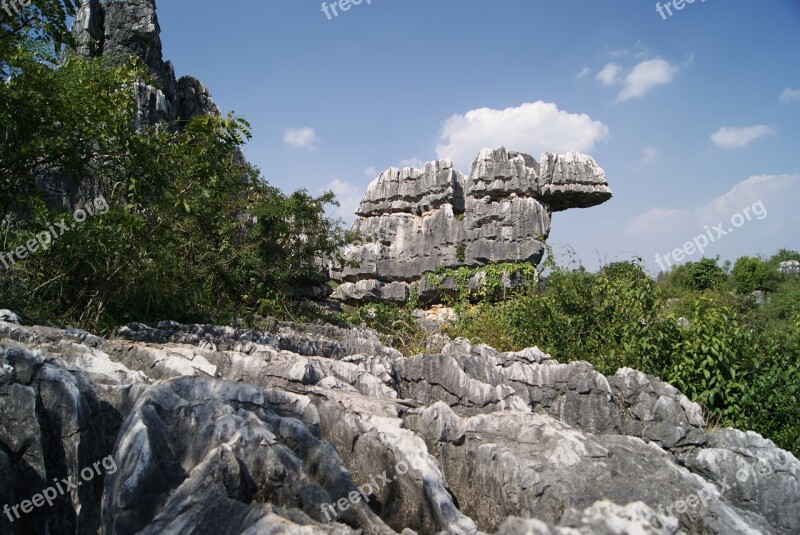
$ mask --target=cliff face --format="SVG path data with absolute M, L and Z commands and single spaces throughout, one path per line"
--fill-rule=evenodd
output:
M 699 407 L 666 383 L 628 368 L 606 377 L 584 362 L 562 364 L 535 348 L 507 354 L 460 340 L 443 340 L 425 354 L 407 358 L 382 345 L 371 330 L 284 324 L 269 333 L 165 322 L 153 328 L 132 323 L 107 340 L 82 331 L 20 326 L 14 314 L 0 310 L 0 504 L 16 505 L 52 488 L 54 479 L 83 484 L 59 496 L 51 506 L 0 514 L 0 533 L 53 534 L 91 533 L 122 534 L 392 534 L 619 534 L 752 533 L 791 535 L 800 532 L 800 461 L 758 435 L 730 429 L 707 430 Z M 102 468 L 88 480 L 84 472 L 103 458 Z
M 406 302 L 413 284 L 418 283 L 425 273 L 440 267 L 481 266 L 493 261 L 524 261 L 538 263 L 542 258 L 553 212 L 594 206 L 609 200 L 612 194 L 602 170 L 591 157 L 575 153 L 560 155 L 549 153 L 543 154 L 541 165 L 532 156 L 500 149 L 482 151 L 474 161 L 467 177 L 459 173 L 448 159 L 427 163 L 423 169 L 388 169 L 372 182 L 358 209 L 353 231 L 364 237 L 364 242 L 348 249 L 346 259 L 358 265 L 333 272 L 332 278 L 342 283 L 334 294 L 335 298 L 352 302 L 378 300 Z
M 187 75 L 177 80 L 172 63 L 163 59 L 159 24 L 156 12 L 155 0 L 107 0 L 102 3 L 98 0 L 83 0 L 73 26 L 72 31 L 77 43 L 76 52 L 85 57 L 91 58 L 103 56 L 124 58 L 131 55 L 142 60 L 157 85 L 140 82 L 134 87 L 137 103 L 136 129 L 142 130 L 148 127 L 168 123 L 177 129 L 197 115 L 220 115 L 220 110 L 211 97 L 208 89 L 196 78 Z M 96 197 L 98 193 L 92 180 L 82 180 L 80 188 L 72 178 L 57 170 L 53 170 L 36 177 L 36 186 L 50 205 L 71 208 Z
M 176 79 L 173 65 L 168 61 L 164 61 L 162 53 L 161 30 L 157 17 L 155 0 L 107 0 L 102 3 L 98 0 L 83 0 L 73 27 L 73 33 L 77 42 L 77 52 L 86 57 L 110 56 L 115 57 L 133 56 L 142 60 L 151 75 L 158 83 L 158 87 L 142 83 L 136 90 L 140 110 L 138 124 L 141 128 L 167 121 L 187 121 L 199 114 L 219 114 L 220 110 L 210 97 L 208 89 L 197 79 L 189 76 Z

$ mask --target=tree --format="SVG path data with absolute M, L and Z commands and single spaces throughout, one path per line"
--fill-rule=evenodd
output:
M 697 262 L 690 262 L 686 264 L 689 288 L 696 291 L 709 290 L 717 289 L 726 281 L 727 277 L 726 273 L 718 264 L 718 259 L 703 258 Z
M 772 292 L 777 288 L 780 278 L 776 268 L 769 262 L 756 258 L 743 256 L 738 259 L 734 265 L 731 275 L 734 288 L 738 293 L 743 295 L 751 293 L 757 290 L 768 291 Z
M 302 190 L 287 196 L 266 183 L 256 170 L 241 160 L 240 147 L 250 135 L 248 122 L 238 117 L 198 116 L 182 129 L 161 127 L 137 132 L 133 119 L 136 110 L 133 89 L 143 70 L 137 61 L 110 64 L 104 59 L 66 58 L 57 69 L 28 57 L 14 58 L 15 76 L 0 88 L 0 128 L 7 136 L 0 157 L 0 205 L 25 214 L 6 225 L 2 251 L 8 251 L 31 240 L 53 222 L 71 215 L 44 203 L 33 182 L 44 170 L 56 170 L 80 186 L 81 191 L 102 194 L 109 206 L 108 211 L 81 224 L 0 276 L 0 291 L 5 305 L 40 321 L 51 321 L 105 331 L 126 322 L 171 319 L 182 321 L 224 321 L 264 310 L 282 310 L 299 288 L 324 282 L 321 259 L 334 253 L 345 239 L 337 222 L 325 217 L 325 207 L 335 201 L 331 193 L 315 197 Z
M 140 62 L 133 60 L 114 66 L 104 59 L 88 61 L 68 54 L 58 69 L 41 62 L 31 53 L 20 52 L 8 62 L 15 74 L 8 82 L 0 85 L 0 132 L 2 136 L 2 150 L 0 154 L 0 215 L 6 215 L 12 202 L 25 204 L 27 195 L 33 192 L 37 176 L 55 172 L 78 185 L 89 177 L 95 177 L 105 184 L 107 192 L 111 190 L 119 172 L 126 168 L 124 144 L 136 139 L 136 133 L 131 126 L 135 113 L 135 100 L 132 88 L 146 73 Z
M 8 62 L 20 47 L 38 50 L 40 54 L 51 58 L 62 44 L 71 44 L 72 40 L 67 24 L 68 18 L 74 16 L 77 11 L 76 0 L 4 0 L 0 5 L 0 74 L 7 75 L 9 71 Z

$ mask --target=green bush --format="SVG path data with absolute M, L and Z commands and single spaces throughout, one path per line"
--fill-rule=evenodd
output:
M 779 446 L 799 454 L 800 439 L 800 280 L 789 279 L 768 294 L 768 303 L 759 307 L 750 299 L 732 294 L 726 289 L 728 278 L 714 260 L 706 260 L 678 268 L 655 282 L 645 274 L 638 262 L 612 263 L 593 275 L 580 268 L 575 270 L 553 269 L 545 283 L 497 302 L 466 303 L 458 307 L 458 320 L 449 327 L 449 333 L 509 351 L 536 345 L 562 361 L 587 360 L 603 373 L 612 375 L 619 367 L 631 367 L 667 380 L 704 407 L 709 423 L 754 430 L 774 440 Z M 686 323 L 682 327 L 677 318 L 682 316 Z
M 0 155 L 0 207 L 7 216 L 2 235 L 2 252 L 14 249 L 69 213 L 45 205 L 35 187 L 35 177 L 49 169 L 106 199 L 111 208 L 55 240 L 46 251 L 38 251 L 0 275 L 0 298 L 4 305 L 34 320 L 81 327 L 104 332 L 130 321 L 225 321 L 265 312 L 291 316 L 296 290 L 324 282 L 320 259 L 335 254 L 346 239 L 338 223 L 325 216 L 326 207 L 335 201 L 332 194 L 315 197 L 302 190 L 287 195 L 268 185 L 255 169 L 241 162 L 239 148 L 250 135 L 247 122 L 237 117 L 200 116 L 181 129 L 163 127 L 139 133 L 134 127 L 135 103 L 130 89 L 143 74 L 138 62 L 121 63 L 68 57 L 56 70 L 22 53 L 10 63 L 17 74 L 8 84 L 0 84 L 0 131 L 8 142 Z
M 697 262 L 690 262 L 686 264 L 688 279 L 688 288 L 695 291 L 712 290 L 719 289 L 727 281 L 727 276 L 725 272 L 718 264 L 718 260 L 704 258 Z
M 770 262 L 762 260 L 758 258 L 744 257 L 740 257 L 735 263 L 731 273 L 732 284 L 734 289 L 740 294 L 744 295 L 749 294 L 757 290 L 767 291 L 771 292 L 775 290 L 780 282 L 781 277 L 777 270 L 777 266 Z
M 426 349 L 426 343 L 430 336 L 412 315 L 414 306 L 406 307 L 388 303 L 375 303 L 361 306 L 353 309 L 349 312 L 341 315 L 340 319 L 354 325 L 364 325 L 377 331 L 385 336 L 385 342 L 407 355 L 423 353 Z

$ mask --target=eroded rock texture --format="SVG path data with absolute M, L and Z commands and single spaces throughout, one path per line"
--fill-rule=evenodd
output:
M 193 118 L 199 115 L 220 115 L 221 111 L 211 98 L 209 90 L 196 78 L 187 76 L 177 79 L 172 63 L 164 60 L 162 53 L 161 30 L 157 17 L 155 0 L 82 0 L 72 28 L 77 54 L 89 58 L 104 57 L 122 62 L 132 56 L 141 60 L 146 67 L 151 80 L 139 81 L 133 89 L 137 106 L 135 125 L 139 131 L 152 127 L 180 129 Z M 42 171 L 36 177 L 36 187 L 50 205 L 71 210 L 109 192 L 102 192 L 93 176 L 74 178 L 59 168 Z
M 700 409 L 668 384 L 627 368 L 608 378 L 581 361 L 563 365 L 535 348 L 509 354 L 455 339 L 437 353 L 406 358 L 381 344 L 369 330 L 282 324 L 269 332 L 165 323 L 152 327 L 132 323 L 107 340 L 85 333 L 0 322 L 0 501 L 13 506 L 43 490 L 54 477 L 79 479 L 81 468 L 111 454 L 118 469 L 16 520 L 0 515 L 1 533 L 201 534 L 311 533 L 596 534 L 761 533 L 787 535 L 800 532 L 800 461 L 758 435 L 730 429 L 706 430 Z
M 372 182 L 358 209 L 353 231 L 363 236 L 364 242 L 347 249 L 348 266 L 332 271 L 332 278 L 341 283 L 334 294 L 335 298 L 348 302 L 387 301 L 406 302 L 414 285 L 422 280 L 423 274 L 441 267 L 481 266 L 493 261 L 521 261 L 538 263 L 543 256 L 545 240 L 549 237 L 552 213 L 571 208 L 584 208 L 604 203 L 612 196 L 604 174 L 591 157 L 575 153 L 560 155 L 548 153 L 543 155 L 541 165 L 532 156 L 500 149 L 482 151 L 473 163 L 467 177 L 455 170 L 450 160 L 428 162 L 423 169 L 388 169 Z M 417 290 L 421 296 L 435 298 L 435 291 L 421 282 Z
M 77 42 L 77 52 L 86 57 L 96 57 L 105 56 L 123 58 L 131 56 L 141 59 L 156 82 L 155 86 L 142 83 L 135 89 L 139 108 L 138 126 L 142 128 L 165 122 L 180 120 L 188 121 L 197 114 L 218 115 L 220 110 L 210 97 L 208 90 L 194 77 L 176 78 L 173 65 L 168 61 L 164 61 L 162 53 L 161 30 L 157 17 L 155 0 L 107 0 L 102 3 L 98 0 L 83 0 L 72 30 Z

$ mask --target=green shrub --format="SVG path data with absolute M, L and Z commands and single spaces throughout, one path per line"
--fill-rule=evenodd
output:
M 644 273 L 638 262 L 612 263 L 593 275 L 583 269 L 569 270 L 556 268 L 548 275 L 545 286 L 534 286 L 498 302 L 485 301 L 461 306 L 457 320 L 449 328 L 449 333 L 509 351 L 536 345 L 563 361 L 586 360 L 604 374 L 614 374 L 619 367 L 631 367 L 667 380 L 704 407 L 708 422 L 754 430 L 774 440 L 780 446 L 798 454 L 800 428 L 800 280 L 787 280 L 768 295 L 768 304 L 759 307 L 749 299 L 730 294 L 725 288 L 725 273 L 714 260 L 704 260 L 693 266 L 678 268 L 656 283 Z M 678 324 L 679 315 L 688 322 L 684 328 Z M 679 292 L 680 298 L 665 299 Z
M 735 263 L 731 273 L 733 288 L 739 293 L 743 295 L 749 294 L 757 290 L 767 291 L 771 292 L 775 290 L 780 282 L 781 277 L 773 263 L 762 260 L 758 258 L 744 257 L 740 257 Z
M 134 127 L 135 103 L 130 89 L 143 74 L 138 62 L 109 65 L 106 59 L 87 60 L 71 56 L 56 70 L 23 55 L 13 61 L 17 74 L 9 84 L 0 84 L 0 130 L 8 142 L 0 155 L 0 209 L 24 216 L 7 218 L 3 229 L 2 251 L 12 250 L 69 213 L 46 206 L 33 186 L 45 163 L 78 185 L 91 185 L 110 205 L 108 212 L 93 218 L 0 275 L 0 296 L 4 305 L 32 319 L 105 332 L 129 321 L 151 322 L 164 319 L 223 322 L 265 311 L 292 316 L 292 296 L 301 288 L 325 282 L 319 260 L 338 251 L 346 236 L 336 221 L 325 217 L 326 206 L 336 201 L 331 193 L 316 197 L 302 190 L 287 195 L 265 183 L 257 171 L 241 161 L 239 149 L 249 135 L 249 126 L 242 118 L 199 116 L 181 130 L 162 127 L 139 133 Z

